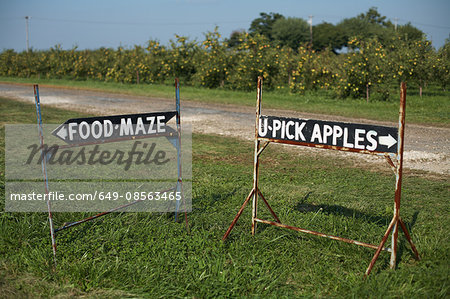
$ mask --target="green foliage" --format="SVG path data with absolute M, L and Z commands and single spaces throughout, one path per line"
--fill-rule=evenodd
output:
M 186 37 L 176 35 L 169 45 L 161 45 L 157 40 L 150 40 L 145 47 L 137 46 L 128 49 L 121 47 L 116 49 L 106 48 L 79 51 L 75 48 L 64 50 L 59 44 L 46 51 L 34 51 L 17 53 L 12 50 L 6 50 L 0 53 L 0 76 L 31 78 L 90 80 L 131 84 L 171 83 L 174 77 L 179 77 L 185 85 L 221 88 L 244 91 L 253 89 L 258 76 L 265 77 L 265 88 L 271 90 L 286 89 L 294 93 L 320 89 L 333 91 L 337 97 L 373 98 L 388 100 L 391 86 L 402 80 L 417 86 L 421 90 L 429 84 L 438 84 L 445 89 L 449 81 L 449 50 L 448 42 L 437 54 L 430 42 L 425 40 L 406 40 L 401 33 L 387 41 L 383 34 L 378 35 L 377 30 L 388 30 L 390 25 L 383 18 L 372 12 L 368 16 L 364 15 L 344 22 L 360 27 L 355 33 L 369 26 L 376 31 L 360 37 L 355 36 L 345 43 L 350 49 L 349 53 L 336 54 L 336 49 L 341 47 L 345 34 L 341 34 L 343 24 L 335 26 L 330 24 L 317 25 L 319 51 L 304 45 L 309 38 L 308 26 L 304 20 L 289 18 L 281 18 L 274 15 L 265 15 L 264 23 L 270 24 L 274 41 L 263 34 L 255 33 L 236 32 L 228 41 L 222 38 L 217 28 L 213 31 L 206 33 L 203 41 L 190 40 Z M 327 47 L 327 36 L 332 36 L 334 31 L 339 33 Z
M 354 39 L 348 44 L 359 49 L 358 53 L 353 52 L 347 56 L 347 59 L 342 66 L 343 73 L 335 87 L 338 93 L 342 97 L 351 96 L 357 98 L 365 97 L 368 102 L 371 91 L 374 87 L 380 99 L 385 100 L 389 99 L 389 89 L 383 88 L 388 81 L 390 71 L 388 67 L 388 61 L 386 51 L 380 42 L 376 39 L 371 39 L 367 41 L 361 41 Z
M 282 64 L 280 64 L 282 57 L 278 53 L 279 46 L 275 47 L 271 46 L 266 37 L 258 34 L 254 35 L 247 34 L 244 38 L 242 43 L 238 46 L 233 59 L 233 68 L 228 77 L 231 87 L 242 90 L 252 90 L 259 75 L 262 76 L 267 80 L 265 84 L 270 89 L 280 82 L 280 78 L 283 74 Z
M 362 13 L 355 17 L 344 19 L 336 25 L 324 22 L 313 26 L 313 36 L 312 49 L 319 51 L 329 48 L 335 53 L 349 44 L 347 42 L 356 37 L 361 40 L 365 41 L 376 37 L 384 46 L 388 46 L 392 39 L 397 36 L 409 41 L 416 41 L 423 40 L 425 36 L 423 32 L 409 23 L 404 25 L 400 25 L 396 26 L 384 16 L 379 13 L 376 7 L 372 7 L 367 12 Z M 258 34 L 266 36 L 273 43 L 283 46 L 287 45 L 296 51 L 301 44 L 305 44 L 310 42 L 310 37 L 309 26 L 302 18 L 286 18 L 282 15 L 274 13 L 260 13 L 260 17 L 253 20 L 249 29 L 250 34 Z M 230 45 L 234 46 L 234 41 L 238 32 L 234 32 L 230 38 L 234 40 Z
M 413 41 L 422 40 L 425 38 L 425 34 L 422 31 L 415 27 L 410 24 L 412 23 L 408 23 L 404 25 L 399 25 L 398 28 L 397 33 L 398 31 L 398 36 L 400 37 L 404 40 L 409 40 Z
M 378 12 L 376 7 L 372 7 L 365 13 L 363 13 L 357 16 L 357 19 L 361 20 L 367 23 L 381 25 L 379 26 L 388 27 L 393 25 L 388 21 L 386 21 L 386 16 L 383 16 Z
M 211 88 L 223 87 L 232 65 L 232 57 L 227 49 L 227 44 L 220 40 L 221 36 L 216 27 L 214 32 L 208 32 L 205 36 L 205 41 L 202 41 L 203 51 L 200 51 L 196 57 L 196 65 L 198 66 L 196 72 L 193 76 L 193 80 L 194 84 Z
M 322 49 L 327 49 L 332 50 L 335 54 L 338 49 L 339 50 L 345 45 L 347 41 L 345 38 L 344 32 L 340 26 L 336 26 L 330 23 L 323 22 L 317 25 L 313 26 L 313 49 L 317 51 L 324 50 Z
M 433 67 L 435 71 L 434 72 L 434 81 L 440 83 L 440 84 L 444 91 L 450 83 L 450 39 L 447 39 L 446 43 L 439 51 L 437 55 L 436 63 Z
M 310 40 L 309 26 L 305 20 L 297 18 L 281 18 L 274 23 L 272 27 L 272 37 L 282 46 L 287 46 L 292 49 L 296 49 Z
M 171 78 L 175 77 L 179 77 L 181 80 L 189 82 L 196 71 L 196 65 L 194 60 L 196 56 L 200 49 L 198 44 L 194 41 L 189 41 L 187 37 L 181 36 L 176 35 L 176 41 L 171 40 L 170 44 L 169 53 L 171 54 L 166 56 L 166 63 L 167 77 Z
M 355 36 L 360 40 L 366 41 L 373 38 L 377 38 L 384 46 L 388 47 L 396 36 L 406 40 L 412 41 L 423 40 L 425 34 L 420 30 L 409 23 L 404 25 L 397 26 L 397 32 L 393 23 L 380 14 L 375 7 L 371 7 L 368 11 L 353 18 L 348 18 L 338 23 L 336 27 L 340 29 L 341 34 L 343 35 L 344 45 L 349 45 L 345 42 L 352 40 Z
M 290 86 L 290 90 L 293 92 L 303 92 L 307 90 L 328 89 L 334 82 L 338 76 L 335 72 L 337 71 L 335 63 L 336 58 L 334 54 L 329 51 L 324 51 L 320 52 L 311 51 L 304 47 L 300 47 L 298 51 L 298 57 L 296 67 L 293 72 L 293 77 Z
M 392 59 L 390 63 L 393 78 L 399 82 L 402 81 L 415 83 L 420 88 L 420 94 L 421 96 L 423 87 L 433 79 L 433 72 L 435 71 L 437 62 L 436 55 L 429 41 L 407 41 L 399 38 L 391 45 L 392 55 Z
M 371 22 L 369 18 L 364 18 L 360 17 L 358 18 L 354 18 L 346 19 L 341 22 L 337 25 L 344 34 L 345 41 L 350 41 L 355 37 L 361 40 L 368 40 L 374 38 L 376 38 L 384 44 L 391 40 L 392 36 L 395 34 L 393 30 L 382 25 L 376 22 Z M 352 47 L 351 44 L 346 43 L 346 46 Z
M 269 40 L 273 40 L 272 32 L 272 28 L 274 24 L 277 20 L 284 19 L 284 16 L 280 14 L 271 12 L 272 13 L 265 13 L 261 12 L 259 17 L 253 20 L 250 26 L 249 31 L 251 34 L 257 34 L 266 36 Z
M 230 38 L 226 39 L 226 40 L 228 47 L 232 48 L 238 46 L 242 41 L 246 34 L 245 30 L 235 30 L 230 34 Z

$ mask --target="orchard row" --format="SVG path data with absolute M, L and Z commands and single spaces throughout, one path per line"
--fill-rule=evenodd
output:
M 51 78 L 146 84 L 171 82 L 174 77 L 179 77 L 183 84 L 211 88 L 223 88 L 239 90 L 253 90 L 258 76 L 263 76 L 266 89 L 287 89 L 293 93 L 301 93 L 310 90 L 326 89 L 341 97 L 389 99 L 390 86 L 404 80 L 420 89 L 430 83 L 440 85 L 444 90 L 450 82 L 450 42 L 436 52 L 429 41 L 409 41 L 401 39 L 394 39 L 387 45 L 383 45 L 375 38 L 362 41 L 355 38 L 348 42 L 350 50 L 346 53 L 336 54 L 329 50 L 315 51 L 309 49 L 307 45 L 300 45 L 296 50 L 271 43 L 266 37 L 256 34 L 243 34 L 234 46 L 230 47 L 217 30 L 205 34 L 204 42 L 193 41 L 179 35 L 167 45 L 161 45 L 158 41 L 150 40 L 145 47 L 139 46 L 128 49 L 120 47 L 116 49 L 104 48 L 93 50 L 63 50 L 59 45 L 45 51 L 34 51 L 17 53 L 12 50 L 6 50 L 0 53 L 0 76 Z

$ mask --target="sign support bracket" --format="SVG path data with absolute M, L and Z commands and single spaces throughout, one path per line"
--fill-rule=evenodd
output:
M 39 93 L 39 89 L 37 83 L 32 87 L 34 87 L 35 104 L 36 108 L 37 120 L 41 152 L 41 162 L 42 170 L 44 178 L 45 186 L 45 193 L 48 197 L 49 192 L 48 181 L 46 152 L 45 154 L 44 147 L 43 124 L 40 103 Z M 57 264 L 56 253 L 56 243 L 55 234 L 56 232 L 54 227 L 50 200 L 47 200 L 48 217 L 49 221 L 50 230 L 52 247 L 54 263 L 55 268 Z
M 258 133 L 260 126 L 259 122 L 261 113 L 262 87 L 262 77 L 258 77 L 256 113 L 255 132 L 254 166 L 253 181 L 253 187 L 230 225 L 222 238 L 222 242 L 226 240 L 251 198 L 252 200 L 252 223 L 251 232 L 253 236 L 256 232 L 256 227 L 258 222 L 311 234 L 365 247 L 377 249 L 365 273 L 365 276 L 369 275 L 381 251 L 391 252 L 390 265 L 392 269 L 396 267 L 397 255 L 398 227 L 399 225 L 410 245 L 416 259 L 420 259 L 419 254 L 404 223 L 400 217 L 400 205 L 403 164 L 404 138 L 406 97 L 406 85 L 403 81 L 401 85 L 401 91 L 399 117 L 399 135 L 397 147 L 397 154 L 393 154 L 376 152 L 373 153 L 384 157 L 396 175 L 394 209 L 394 215 L 379 245 L 375 245 L 340 237 L 330 235 L 305 229 L 282 224 L 280 220 L 260 191 L 258 184 L 259 174 L 259 157 L 266 147 L 272 142 L 310 146 L 338 150 L 346 150 L 333 146 L 318 146 L 301 142 L 293 142 L 276 139 L 271 139 L 260 137 Z M 258 197 L 260 197 L 274 218 L 276 222 L 261 219 L 257 217 Z M 390 233 L 392 233 L 391 248 L 384 247 Z M 391 158 L 395 156 L 398 161 L 395 165 Z M 259 141 L 266 141 L 262 147 Z M 362 153 L 372 153 L 367 151 L 359 151 Z

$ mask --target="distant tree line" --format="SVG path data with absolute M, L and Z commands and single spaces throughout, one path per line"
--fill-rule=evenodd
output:
M 330 23 L 325 22 L 312 26 L 312 37 L 310 33 L 310 26 L 304 19 L 287 17 L 277 13 L 260 13 L 260 17 L 254 19 L 251 23 L 248 33 L 253 34 L 259 34 L 268 38 L 271 43 L 292 48 L 293 50 L 297 50 L 299 45 L 307 45 L 316 51 L 328 49 L 335 53 L 346 47 L 352 47 L 348 43 L 351 39 L 355 37 L 361 40 L 365 40 L 376 37 L 384 46 L 392 42 L 393 37 L 399 37 L 405 40 L 414 41 L 424 40 L 425 36 L 423 32 L 409 23 L 404 25 L 396 25 L 379 13 L 375 7 L 371 7 L 367 12 L 352 18 L 345 19 L 335 25 Z M 246 33 L 245 31 L 234 31 L 231 35 L 228 41 L 230 46 L 236 46 L 239 42 L 239 37 Z
M 437 52 L 421 31 L 409 24 L 395 27 L 386 17 L 380 15 L 374 7 L 354 18 L 346 19 L 337 24 L 323 23 L 314 26 L 312 45 L 308 22 L 301 19 L 285 17 L 275 13 L 263 13 L 252 22 L 248 31 L 234 31 L 229 38 L 222 38 L 217 28 L 213 31 L 206 33 L 203 41 L 190 40 L 186 37 L 177 35 L 168 45 L 162 45 L 156 40 L 149 40 L 146 46 L 135 46 L 131 48 L 102 48 L 94 50 L 63 49 L 58 45 L 47 50 L 16 53 L 13 49 L 0 52 L 0 76 L 51 78 L 146 84 L 171 82 L 174 77 L 179 77 L 185 85 L 242 90 L 253 90 L 258 76 L 265 77 L 265 88 L 300 93 L 311 90 L 326 90 L 341 98 L 349 97 L 384 100 L 389 99 L 391 86 L 406 81 L 418 87 L 420 91 L 430 83 L 437 84 L 445 90 L 450 82 L 450 39 Z M 345 47 L 349 51 L 339 51 Z

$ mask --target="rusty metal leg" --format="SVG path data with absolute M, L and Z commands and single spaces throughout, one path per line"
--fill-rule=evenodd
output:
M 186 200 L 184 196 L 183 189 L 182 181 L 180 181 L 180 193 L 182 198 L 184 210 L 185 226 L 186 226 L 187 234 L 190 234 L 189 226 L 188 221 L 187 213 Z
M 267 201 L 264 197 L 259 189 L 258 188 L 258 193 L 268 209 L 269 209 L 270 212 L 276 221 L 276 222 L 281 223 L 280 219 L 278 217 L 273 210 Z
M 415 255 L 418 260 L 420 259 L 419 254 L 413 242 L 412 241 L 411 237 L 404 223 L 400 217 L 399 219 L 400 227 L 401 227 L 411 247 L 411 248 Z
M 51 238 L 53 255 L 54 259 L 54 264 L 55 268 L 57 266 L 56 249 L 56 242 L 54 226 L 52 217 L 50 201 L 47 201 L 48 213 L 49 222 Z
M 184 213 L 185 219 L 185 225 L 187 230 L 187 234 L 190 234 L 190 231 L 188 221 L 187 213 L 186 209 Z
M 41 164 L 45 185 L 45 192 L 48 197 L 49 191 L 48 179 L 47 170 L 47 157 L 44 151 L 44 139 L 42 115 L 41 113 L 39 92 L 39 88 L 37 84 L 34 84 L 33 87 L 34 91 L 35 101 L 37 120 L 41 152 Z M 49 220 L 52 248 L 54 259 L 54 263 L 55 269 L 57 264 L 56 255 L 56 246 L 55 231 L 52 217 L 50 200 L 47 200 L 48 216 Z
M 382 240 L 379 245 L 377 250 L 374 255 L 366 271 L 365 276 L 368 276 L 370 273 L 375 263 L 378 258 L 381 251 L 391 231 L 396 223 L 397 219 L 393 218 L 386 231 L 384 236 L 383 236 Z
M 242 205 L 237 214 L 230 225 L 226 232 L 222 238 L 222 241 L 225 241 L 241 215 L 243 211 L 248 203 L 248 202 L 255 192 L 255 191 L 253 188 Z
M 252 210 L 252 222 L 251 231 L 252 235 L 255 235 L 256 231 L 257 221 L 256 223 L 257 215 L 257 207 L 258 193 L 256 192 L 253 193 Z
M 394 174 L 396 174 L 396 170 L 397 168 L 389 156 L 385 155 L 384 157 L 388 163 L 391 167 L 392 171 L 393 169 Z
M 396 220 L 394 225 L 393 228 L 392 233 L 391 248 L 390 267 L 391 269 L 395 269 L 396 265 L 397 252 L 398 234 L 398 220 Z
M 258 193 L 260 193 L 255 190 L 258 190 L 258 178 L 259 158 L 258 154 L 260 145 L 260 141 L 256 139 L 255 138 L 255 143 L 254 164 L 254 172 L 253 183 L 253 187 L 254 193 L 253 191 L 252 212 L 252 217 L 251 234 L 255 236 L 256 230 L 257 222 L 255 219 L 257 218 L 258 200 Z
M 255 131 L 255 137 L 254 160 L 253 186 L 254 194 L 253 192 L 252 213 L 252 224 L 251 231 L 252 235 L 255 235 L 257 223 L 256 218 L 257 220 L 257 213 L 258 203 L 257 205 L 258 197 L 258 180 L 259 164 L 260 142 L 258 138 L 259 124 L 259 119 L 261 111 L 262 87 L 262 83 L 263 79 L 260 75 L 257 82 L 257 103 L 256 108 Z
M 395 194 L 394 215 L 395 223 L 393 228 L 392 239 L 392 249 L 390 263 L 390 268 L 393 269 L 396 267 L 397 251 L 398 229 L 398 224 L 400 217 L 401 190 L 402 184 L 403 155 L 404 151 L 404 144 L 405 122 L 406 93 L 406 85 L 403 81 L 400 88 L 401 90 L 400 102 L 399 117 L 399 125 L 397 157 L 396 171 Z

